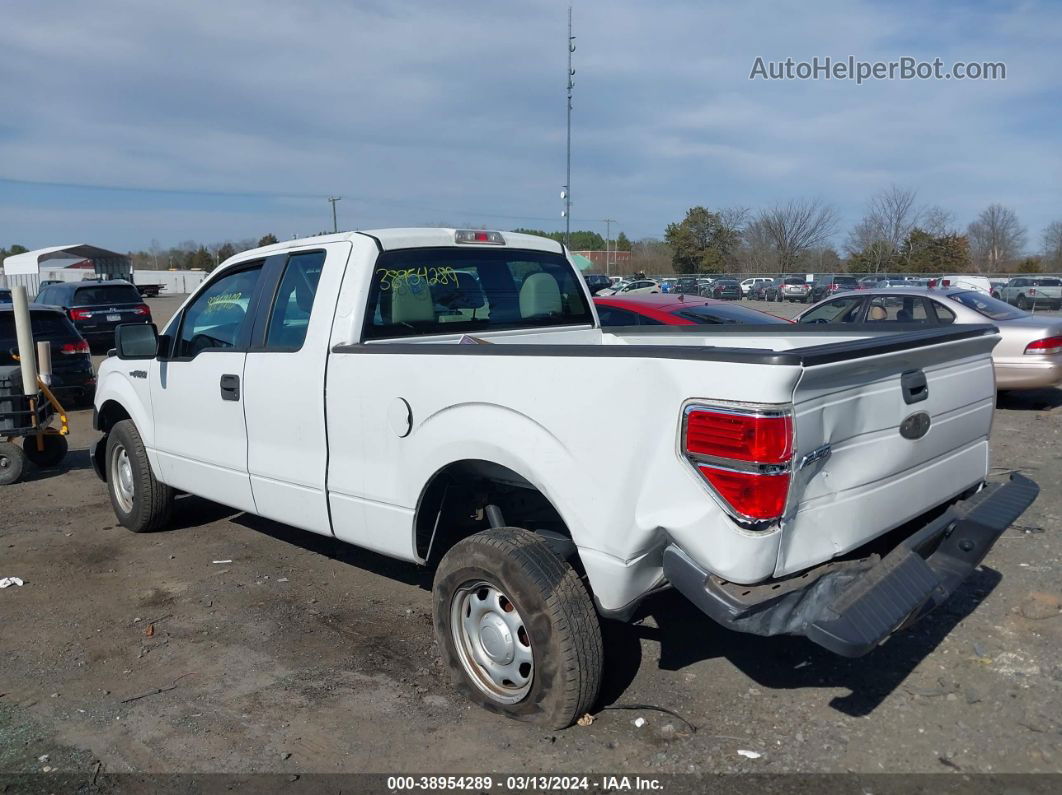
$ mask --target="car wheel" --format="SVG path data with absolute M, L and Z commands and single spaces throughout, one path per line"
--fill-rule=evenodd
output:
M 15 444 L 8 442 L 0 442 L 0 486 L 10 485 L 18 482 L 22 477 L 25 468 L 26 458 L 24 451 Z
M 603 653 L 600 627 L 590 596 L 573 568 L 554 553 L 540 536 L 521 528 L 496 528 L 465 538 L 452 547 L 441 560 L 433 585 L 433 617 L 438 644 L 456 687 L 478 705 L 496 713 L 556 729 L 565 728 L 592 706 L 600 687 Z
M 106 469 L 108 492 L 113 509 L 120 523 L 132 532 L 145 532 L 159 529 L 168 523 L 172 512 L 174 493 L 172 488 L 158 481 L 152 472 L 142 440 L 132 420 L 124 420 L 116 423 L 108 435 L 106 449 Z
M 1018 309 L 1026 310 L 1030 309 L 1028 301 L 1024 295 L 1019 295 L 1016 302 Z
M 40 468 L 50 468 L 62 461 L 68 450 L 68 443 L 65 437 L 56 433 L 46 433 L 41 436 L 43 443 L 43 450 L 38 450 L 37 440 L 36 436 L 26 436 L 23 442 L 23 449 L 27 458 Z

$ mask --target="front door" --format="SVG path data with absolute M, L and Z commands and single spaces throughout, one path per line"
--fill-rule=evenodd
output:
M 212 282 L 184 310 L 174 326 L 172 348 L 153 368 L 151 384 L 152 412 L 155 418 L 155 442 L 162 481 L 174 487 L 241 510 L 255 511 L 247 466 L 247 442 L 243 397 L 244 366 L 260 289 L 263 263 L 258 261 L 227 270 Z

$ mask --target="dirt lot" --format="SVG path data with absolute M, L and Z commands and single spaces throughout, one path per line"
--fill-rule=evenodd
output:
M 765 639 L 725 632 L 671 593 L 651 600 L 635 624 L 606 626 L 607 678 L 595 723 L 553 734 L 468 707 L 452 693 L 437 664 L 431 638 L 429 573 L 194 498 L 181 498 L 173 530 L 136 536 L 117 526 L 102 486 L 88 464 L 91 411 L 73 413 L 72 451 L 62 469 L 34 473 L 29 481 L 0 491 L 0 576 L 20 576 L 26 585 L 0 591 L 0 772 L 65 771 L 156 772 L 378 772 L 577 771 L 628 772 L 788 771 L 1061 772 L 1062 768 L 1062 619 L 1059 613 L 1062 547 L 1062 390 L 1001 398 L 993 433 L 995 475 L 1021 469 L 1042 484 L 1040 500 L 1002 538 L 979 571 L 942 610 L 861 660 L 839 659 L 798 638 Z M 700 729 L 694 733 L 670 715 L 647 709 L 609 709 L 634 703 L 674 709 Z M 157 319 L 173 311 L 173 298 L 153 301 Z M 744 758 L 738 750 L 759 751 L 759 759 Z

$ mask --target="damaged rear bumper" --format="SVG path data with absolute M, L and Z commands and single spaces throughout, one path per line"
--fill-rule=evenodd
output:
M 800 634 L 829 650 L 847 657 L 858 657 L 872 650 L 891 634 L 912 623 L 946 600 L 977 567 L 1003 531 L 1036 499 L 1040 488 L 1030 479 L 1014 473 L 1008 482 L 989 485 L 968 499 L 957 502 L 882 557 L 874 555 L 858 560 L 831 562 L 786 579 L 750 586 L 725 582 L 703 570 L 673 543 L 664 550 L 663 572 L 674 587 L 714 620 L 732 629 L 759 635 Z

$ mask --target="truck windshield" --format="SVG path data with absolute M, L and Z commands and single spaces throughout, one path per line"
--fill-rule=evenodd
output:
M 975 291 L 967 291 L 949 295 L 948 298 L 965 306 L 992 320 L 1008 320 L 1027 316 L 1026 312 L 1015 308 L 1009 304 L 986 295 Z
M 364 333 L 366 339 L 435 334 L 473 333 L 494 330 L 548 326 L 592 324 L 593 319 L 580 278 L 562 255 L 545 252 L 507 249 L 426 248 L 384 252 L 378 260 L 372 277 Z

